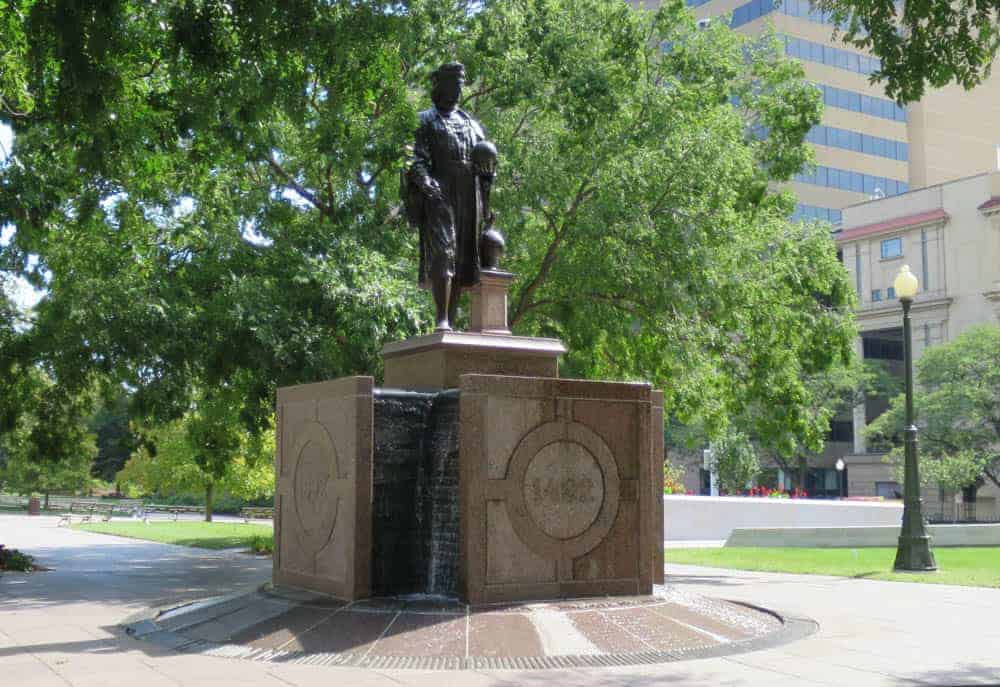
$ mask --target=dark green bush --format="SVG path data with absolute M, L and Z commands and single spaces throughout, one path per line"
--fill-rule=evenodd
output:
M 249 543 L 250 551 L 256 554 L 273 554 L 274 539 L 272 534 L 258 534 L 252 536 Z
M 0 544 L 0 571 L 13 571 L 28 572 L 34 570 L 33 558 L 14 549 L 9 549 Z

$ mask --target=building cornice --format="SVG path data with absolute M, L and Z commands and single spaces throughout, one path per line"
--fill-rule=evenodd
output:
M 940 207 L 930 211 L 898 217 L 883 221 L 846 229 L 844 229 L 835 237 L 838 244 L 842 244 L 856 239 L 894 232 L 904 229 L 912 229 L 939 223 L 943 223 L 950 219 L 950 215 Z
M 856 319 L 860 322 L 871 319 L 876 319 L 889 314 L 898 313 L 901 308 L 899 301 L 895 300 L 882 302 L 877 305 L 869 305 L 855 310 Z M 953 297 L 939 296 L 923 299 L 919 298 L 912 303 L 911 312 L 915 314 L 922 312 L 948 308 L 954 301 Z
M 1000 213 L 1000 196 L 992 196 L 989 200 L 978 206 L 979 211 L 988 216 Z

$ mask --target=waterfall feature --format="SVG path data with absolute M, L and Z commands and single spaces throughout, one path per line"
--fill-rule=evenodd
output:
M 453 596 L 456 592 L 456 578 L 459 549 L 459 425 L 458 392 L 453 390 L 439 393 L 432 403 L 427 424 L 424 431 L 423 472 L 419 481 L 424 496 L 427 527 L 423 533 L 428 546 L 426 592 L 436 595 Z
M 458 391 L 450 390 L 435 394 L 378 389 L 375 398 L 373 472 L 373 513 L 374 517 L 372 579 L 373 592 L 380 595 L 418 593 L 455 596 L 459 541 L 458 465 Z

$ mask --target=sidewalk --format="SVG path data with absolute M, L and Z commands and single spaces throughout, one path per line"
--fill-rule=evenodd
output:
M 404 685 L 439 687 L 444 680 L 455 687 L 488 685 L 553 687 L 585 685 L 765 685 L 775 687 L 798 685 L 945 685 L 1000 684 L 1000 590 L 884 582 L 827 577 L 745 572 L 667 565 L 668 582 L 698 593 L 742 601 L 816 619 L 821 629 L 813 637 L 775 649 L 728 657 L 641 667 L 522 672 L 455 672 L 379 671 L 273 664 L 176 654 L 123 635 L 117 624 L 143 608 L 255 588 L 270 577 L 270 561 L 234 553 L 193 549 L 56 528 L 57 519 L 0 515 L 0 542 L 35 555 L 54 571 L 29 575 L 0 574 L 0 683 L 36 687 L 140 684 L 144 687 L 218 685 Z

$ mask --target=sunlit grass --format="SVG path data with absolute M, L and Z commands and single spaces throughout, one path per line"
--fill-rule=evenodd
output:
M 758 571 L 817 574 L 882 580 L 989 587 L 1000 587 L 1000 547 L 951 547 L 933 549 L 939 570 L 933 573 L 893 573 L 892 569 L 896 552 L 896 548 L 777 548 L 723 547 L 716 548 L 668 549 L 665 555 L 667 563 L 673 563 Z
M 152 522 L 131 521 L 125 522 L 91 523 L 73 525 L 74 529 L 171 544 L 214 549 L 236 548 L 269 549 L 273 539 L 271 524 L 248 523 L 188 521 L 170 522 Z

